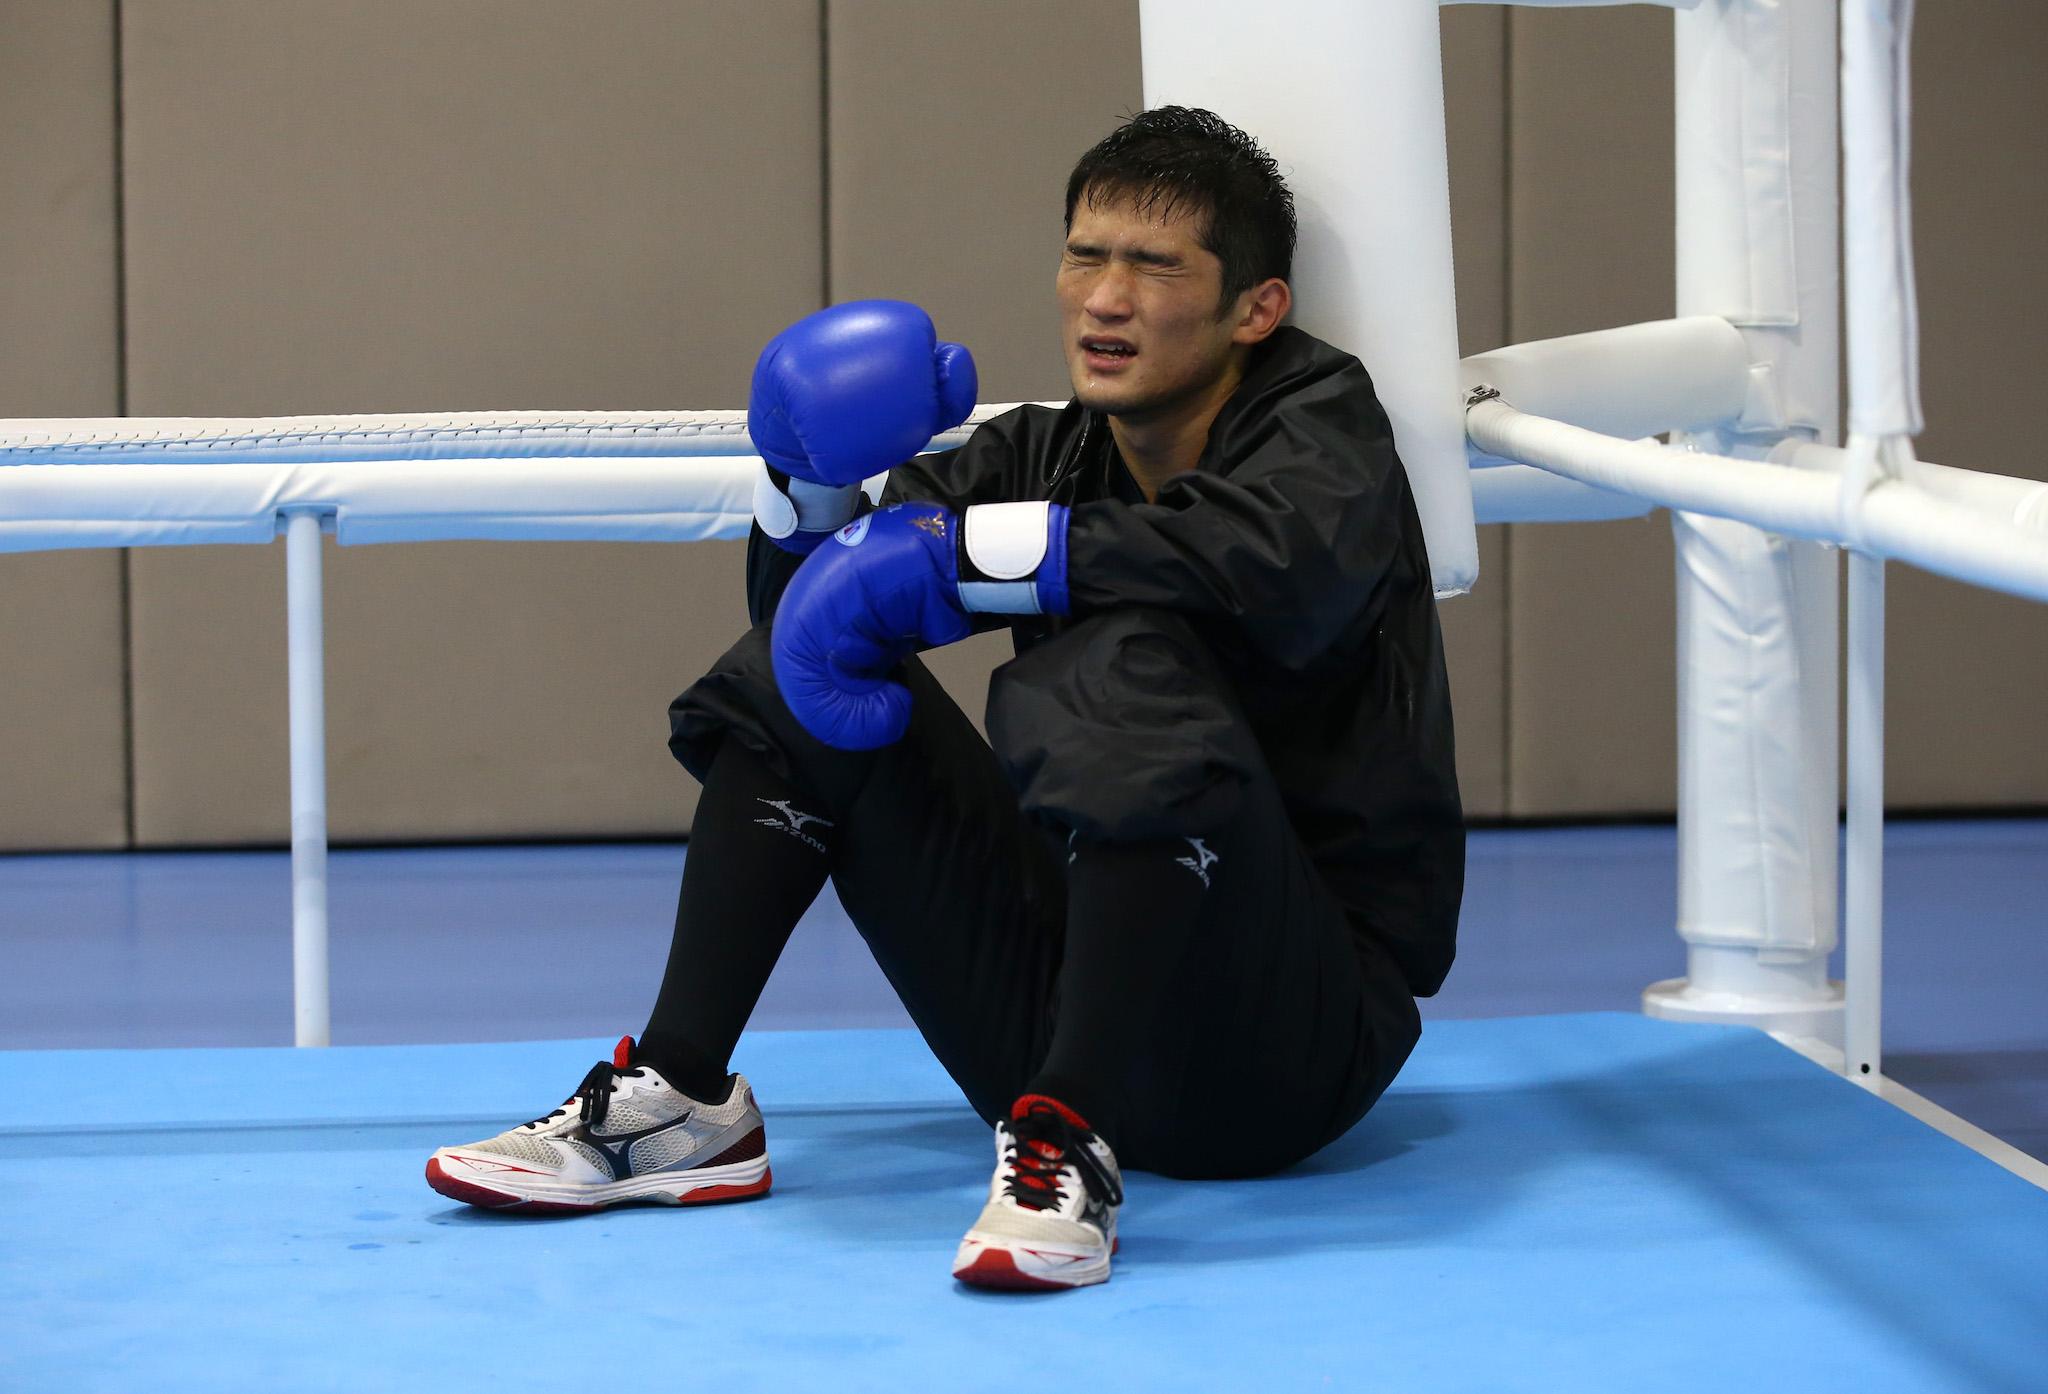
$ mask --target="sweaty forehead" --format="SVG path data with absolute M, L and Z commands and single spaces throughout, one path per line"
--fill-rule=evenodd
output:
M 1201 252 L 1202 218 L 1197 214 L 1176 208 L 1169 210 L 1156 202 L 1148 206 L 1134 197 L 1110 195 L 1097 199 L 1082 199 L 1076 204 L 1069 240 L 1081 240 L 1123 248 L 1139 248 L 1185 254 Z

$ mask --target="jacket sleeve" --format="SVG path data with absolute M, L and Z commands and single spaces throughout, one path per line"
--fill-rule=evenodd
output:
M 746 591 L 749 619 L 752 625 L 759 626 L 770 622 L 783 594 L 805 557 L 777 546 L 756 523 L 750 528 L 746 558 Z
M 1202 470 L 1173 478 L 1150 505 L 1100 501 L 1074 507 L 1069 532 L 1069 585 L 1076 614 L 1130 606 L 1159 607 L 1232 624 L 1250 649 L 1287 668 L 1300 670 L 1378 607 L 1384 579 L 1402 559 L 1405 531 L 1417 526 L 1404 470 L 1396 453 L 1389 421 L 1361 371 L 1334 374 L 1292 395 L 1278 410 L 1259 414 L 1257 428 L 1242 438 L 1211 443 L 1236 462 L 1225 473 Z

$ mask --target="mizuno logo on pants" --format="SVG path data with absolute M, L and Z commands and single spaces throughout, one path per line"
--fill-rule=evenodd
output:
M 806 825 L 815 824 L 822 828 L 831 828 L 835 824 L 818 816 L 806 814 L 794 809 L 788 801 L 757 798 L 757 802 L 762 803 L 776 810 L 780 817 L 772 818 L 764 817 L 753 820 L 759 825 L 777 829 L 803 842 L 821 853 L 828 851 L 825 844 L 817 838 L 803 831 Z
M 1220 856 L 1206 847 L 1203 839 L 1189 837 L 1184 839 L 1193 850 L 1194 855 L 1176 858 L 1176 863 L 1196 873 L 1205 888 L 1210 886 L 1209 868 L 1220 861 Z

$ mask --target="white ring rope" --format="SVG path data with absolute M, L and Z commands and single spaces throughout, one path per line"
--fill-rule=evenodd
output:
M 167 462 L 343 462 L 511 457 L 751 455 L 742 411 L 651 412 L 621 411 L 593 413 L 505 412 L 256 418 L 119 418 L 7 422 L 0 432 L 0 464 L 106 464 L 142 459 Z
M 580 413 L 516 412 L 210 419 L 115 419 L 0 422 L 0 552 L 116 546 L 270 542 L 287 514 L 311 512 L 331 517 L 337 540 L 345 544 L 443 540 L 539 540 L 692 541 L 743 536 L 748 528 L 756 460 L 741 411 Z M 976 425 L 1012 408 L 990 403 L 930 443 L 935 450 L 963 443 Z
M 245 418 L 97 418 L 0 421 L 0 465 L 112 464 L 137 462 L 312 463 L 507 458 L 753 456 L 744 411 L 711 410 L 680 412 L 626 411 L 584 413 L 506 412 Z M 1012 408 L 1008 403 L 979 406 L 962 425 L 934 438 L 933 448 L 960 444 L 980 423 Z
M 743 411 L 691 412 L 507 412 L 263 418 L 36 420 L 0 422 L 0 552 L 86 547 L 271 541 L 289 513 L 320 512 L 344 544 L 467 539 L 709 540 L 746 534 L 755 468 Z M 1468 431 L 1478 452 L 1546 470 L 1550 485 L 1519 470 L 1473 470 L 1479 513 L 1490 521 L 1636 516 L 1653 505 L 1738 519 L 1783 534 L 1859 546 L 1980 585 L 2048 601 L 2048 542 L 2036 527 L 2048 485 L 1921 464 L 1902 479 L 1884 479 L 1863 496 L 1854 538 L 1843 525 L 1836 472 L 1706 456 L 1616 438 L 1517 410 L 1495 398 L 1468 410 Z M 931 445 L 945 449 L 1011 405 L 988 403 Z M 1835 465 L 1844 452 L 1809 445 L 1795 452 L 1800 465 Z

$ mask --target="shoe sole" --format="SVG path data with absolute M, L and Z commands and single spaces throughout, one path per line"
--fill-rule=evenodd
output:
M 1059 1291 L 1106 1282 L 1111 1274 L 1108 1254 L 1092 1262 L 1034 1271 L 1033 1251 L 1020 1248 L 1016 1251 L 970 1240 L 963 1243 L 955 1261 L 953 1276 L 961 1282 L 980 1288 L 1008 1291 Z M 1019 1252 L 1026 1257 L 1023 1265 L 1018 1262 Z
M 447 1198 L 502 1213 L 535 1215 L 588 1213 L 626 1204 L 696 1205 L 752 1199 L 768 1194 L 772 1187 L 772 1171 L 765 1155 L 750 1161 L 680 1173 L 660 1173 L 602 1186 L 572 1186 L 548 1187 L 543 1183 L 526 1183 L 519 1192 L 492 1186 L 450 1172 L 439 1153 L 426 1163 L 425 1178 L 430 1187 Z M 459 1155 L 448 1158 L 460 1166 Z

